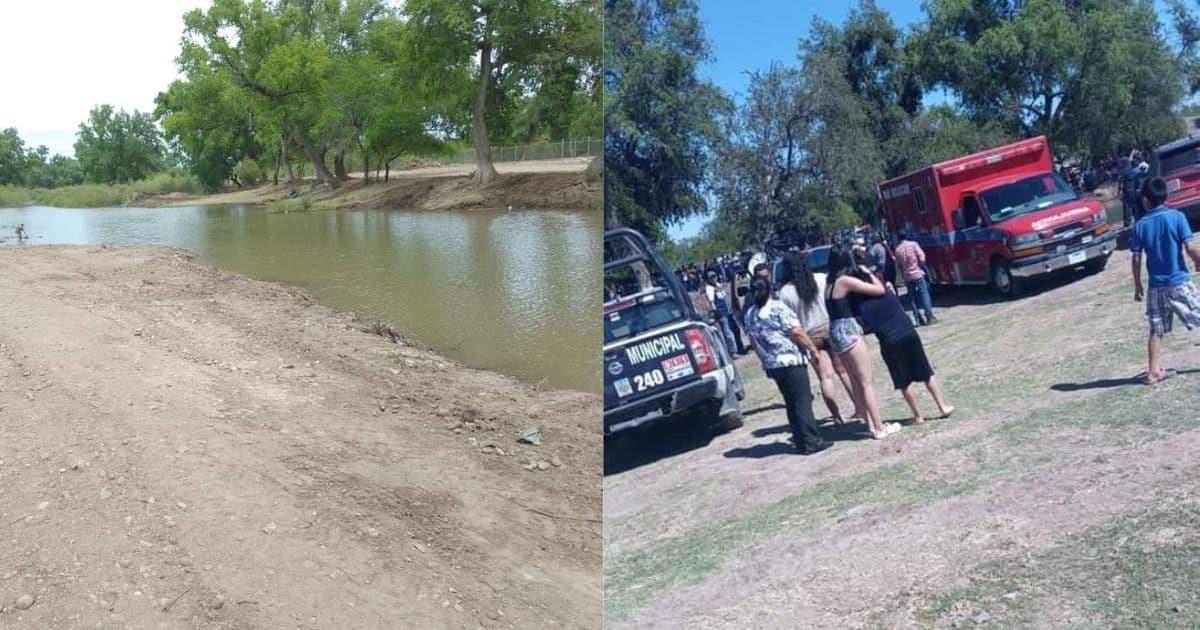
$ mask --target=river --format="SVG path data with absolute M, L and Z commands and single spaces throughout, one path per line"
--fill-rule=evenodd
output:
M 602 252 L 602 217 L 599 212 L 474 210 L 458 212 L 383 211 L 362 210 L 274 214 L 255 206 L 199 206 L 151 209 L 143 208 L 71 209 L 32 206 L 0 209 L 0 237 L 11 247 L 16 224 L 24 223 L 31 237 L 25 244 L 145 244 L 178 246 L 197 252 L 202 262 L 258 279 L 300 285 L 325 305 L 389 323 L 430 348 L 465 365 L 504 373 L 534 384 L 593 392 L 600 392 L 599 323 Z

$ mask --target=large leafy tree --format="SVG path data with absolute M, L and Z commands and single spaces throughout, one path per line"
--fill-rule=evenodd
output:
M 1179 102 L 1183 84 L 1177 59 L 1162 36 L 1153 4 L 1146 0 L 1085 0 L 1077 2 L 1054 0 L 994 0 L 987 2 L 966 2 L 962 0 L 930 0 L 925 6 L 929 18 L 914 40 L 916 64 L 928 82 L 951 89 L 971 117 L 1001 121 L 1012 131 L 1023 135 L 1048 134 L 1062 151 L 1101 154 L 1125 146 L 1158 142 L 1180 130 L 1171 108 Z
M 719 136 L 717 118 L 731 106 L 718 87 L 697 77 L 697 67 L 710 56 L 695 0 L 605 0 L 605 21 L 616 26 L 605 29 L 604 66 L 605 169 L 604 198 L 606 226 L 626 225 L 660 240 L 666 226 L 707 210 L 706 179 L 714 145 Z
M 217 69 L 241 88 L 265 128 L 278 130 L 283 142 L 297 145 L 313 166 L 319 182 L 335 189 L 341 185 L 325 163 L 326 148 L 314 133 L 318 119 L 325 111 L 326 74 L 330 65 L 331 52 L 319 28 L 322 23 L 318 12 L 325 4 L 293 0 L 283 0 L 277 4 L 256 0 L 215 0 L 207 11 L 193 10 L 184 16 L 185 34 L 180 59 L 181 67 L 200 66 Z
M 563 33 L 564 11 L 571 3 L 552 0 L 406 0 L 402 9 L 413 28 L 408 31 L 409 53 L 413 59 L 419 59 L 427 74 L 423 83 L 426 88 L 447 94 L 457 94 L 465 101 L 463 76 L 471 76 L 469 105 L 471 133 L 476 159 L 475 180 L 485 184 L 496 177 L 490 149 L 494 127 L 508 130 L 523 93 L 536 90 L 544 77 L 537 62 L 547 60 L 546 55 L 554 50 Z
M 882 176 L 880 147 L 871 133 L 870 108 L 855 93 L 843 75 L 840 59 L 827 54 L 807 55 L 802 68 L 774 65 L 768 71 L 751 73 L 750 88 L 744 102 L 725 122 L 725 138 L 719 150 L 721 168 L 715 179 L 720 214 L 728 224 L 736 225 L 758 246 L 763 247 L 777 231 L 793 229 L 827 231 L 855 222 L 854 203 L 873 198 L 873 186 Z
M 74 148 L 85 178 L 89 181 L 103 183 L 126 182 L 142 179 L 160 170 L 164 147 L 153 117 L 149 114 L 137 111 L 129 113 L 122 109 L 116 111 L 111 105 L 101 105 L 90 112 L 88 120 L 80 124 Z
M 8 128 L 0 131 L 0 185 L 19 185 L 23 183 L 26 161 L 24 142 L 19 135 L 16 128 Z
M 225 74 L 202 60 L 189 60 L 186 69 L 187 80 L 177 80 L 158 96 L 155 114 L 160 120 L 166 137 L 176 142 L 186 155 L 190 169 L 203 187 L 209 190 L 217 189 L 232 176 L 234 167 L 245 158 L 253 158 L 259 151 L 257 134 L 253 109 L 243 90 Z

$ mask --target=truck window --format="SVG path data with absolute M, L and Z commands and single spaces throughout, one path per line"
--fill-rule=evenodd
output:
M 1016 216 L 1039 210 L 1055 204 L 1077 199 L 1075 192 L 1058 173 L 1036 175 L 980 192 L 984 208 L 993 222 L 998 222 Z
M 604 340 L 606 344 L 636 336 L 648 330 L 684 319 L 685 313 L 683 306 L 678 303 L 669 289 L 660 269 L 641 261 L 606 270 L 604 278 Z
M 1200 164 L 1200 143 L 1199 145 L 1184 148 L 1170 153 L 1165 153 L 1157 156 L 1158 167 L 1155 171 L 1160 174 L 1168 174 L 1179 169 Z
M 977 199 L 972 196 L 963 198 L 963 216 L 966 229 L 981 225 L 981 214 Z
M 927 214 L 927 209 L 923 193 L 923 189 L 917 186 L 914 190 L 914 196 L 917 209 L 919 214 Z

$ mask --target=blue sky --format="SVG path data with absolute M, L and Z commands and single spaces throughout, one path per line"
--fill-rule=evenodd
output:
M 791 0 L 700 0 L 700 8 L 706 34 L 712 46 L 714 59 L 700 68 L 701 75 L 712 80 L 728 93 L 736 97 L 746 91 L 748 83 L 747 71 L 767 68 L 773 62 L 796 63 L 800 40 L 806 37 L 815 16 L 835 24 L 841 24 L 853 8 L 859 5 L 857 0 L 808 2 Z M 920 21 L 923 14 L 918 0 L 876 0 L 877 5 L 892 16 L 893 23 L 903 27 Z M 683 238 L 695 235 L 707 220 L 705 216 L 697 216 L 669 229 L 672 238 Z

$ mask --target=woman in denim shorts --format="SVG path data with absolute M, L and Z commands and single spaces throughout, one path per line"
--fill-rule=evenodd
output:
M 881 295 L 884 289 L 881 285 L 862 280 L 870 275 L 870 271 L 864 267 L 855 265 L 851 251 L 835 247 L 830 256 L 830 272 L 825 291 L 825 302 L 830 321 L 830 350 L 846 367 L 849 373 L 855 405 L 864 415 L 872 438 L 881 439 L 900 430 L 900 424 L 885 424 L 882 419 L 879 401 L 874 385 L 874 369 L 872 359 L 863 340 L 863 331 L 854 315 L 850 299 L 852 294 L 875 296 Z

